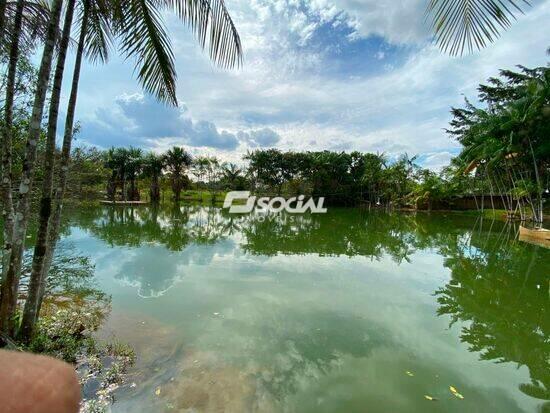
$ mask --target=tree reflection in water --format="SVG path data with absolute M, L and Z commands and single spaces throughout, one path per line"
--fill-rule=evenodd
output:
M 162 269 L 162 255 L 177 252 L 192 254 L 193 249 L 202 246 L 214 247 L 212 254 L 203 259 L 211 259 L 215 251 L 240 249 L 247 254 L 267 256 L 282 254 L 294 255 L 363 256 L 376 260 L 389 257 L 398 264 L 411 260 L 415 251 L 432 250 L 445 257 L 445 265 L 451 272 L 451 280 L 434 294 L 440 306 L 437 314 L 451 316 L 451 323 L 464 322 L 460 339 L 469 346 L 470 351 L 479 352 L 481 359 L 499 362 L 513 362 L 528 368 L 532 382 L 519 386 L 524 394 L 546 401 L 542 410 L 550 411 L 550 319 L 548 267 L 550 262 L 550 251 L 515 240 L 516 228 L 503 222 L 477 220 L 472 229 L 472 217 L 455 214 L 417 214 L 368 212 L 356 209 L 331 209 L 328 214 L 264 216 L 260 214 L 231 215 L 217 207 L 175 206 L 127 208 L 100 208 L 81 213 L 91 215 L 77 221 L 111 246 L 143 246 L 158 247 L 124 270 L 125 274 L 134 274 L 141 284 L 141 294 L 152 297 L 169 288 L 175 281 L 175 268 Z M 151 273 L 156 277 L 141 280 Z M 163 278 L 159 273 L 171 274 Z

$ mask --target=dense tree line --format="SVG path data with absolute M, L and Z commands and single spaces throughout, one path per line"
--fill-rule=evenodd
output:
M 79 156 L 83 161 L 73 168 L 75 180 L 80 175 L 89 187 L 102 188 L 107 199 L 114 201 L 139 201 L 146 194 L 151 202 L 157 202 L 165 198 L 162 193 L 169 193 L 167 197 L 179 202 L 183 190 L 209 191 L 250 190 L 258 194 L 292 196 L 297 195 L 324 196 L 331 204 L 352 205 L 365 202 L 373 206 L 415 206 L 418 201 L 423 202 L 417 194 L 421 185 L 436 185 L 429 180 L 436 180 L 441 193 L 436 193 L 433 187 L 429 198 L 448 196 L 450 192 L 443 193 L 444 185 L 438 175 L 420 167 L 414 158 L 404 155 L 394 160 L 383 154 L 323 151 L 313 152 L 284 152 L 277 149 L 256 150 L 245 155 L 241 166 L 233 163 L 223 162 L 215 156 L 201 156 L 193 157 L 181 147 L 174 147 L 164 153 L 145 153 L 140 148 L 112 148 L 106 151 L 79 148 Z M 74 190 L 82 189 L 82 185 L 76 185 Z M 99 158 L 102 166 L 97 167 Z M 100 179 L 90 179 L 94 175 Z M 87 154 L 89 161 L 84 162 Z

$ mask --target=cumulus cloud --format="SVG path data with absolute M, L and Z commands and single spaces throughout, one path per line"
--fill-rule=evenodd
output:
M 273 146 L 278 143 L 280 139 L 280 135 L 274 131 L 268 128 L 261 128 L 263 129 L 253 130 L 249 132 L 238 132 L 238 138 L 243 141 L 247 142 L 251 147 L 268 147 Z
M 172 107 L 161 105 L 149 96 L 141 94 L 121 95 L 115 100 L 116 106 L 113 111 L 103 108 L 97 108 L 94 119 L 84 122 L 83 129 L 84 139 L 100 146 L 115 146 L 132 144 L 139 146 L 149 146 L 150 141 L 167 139 L 174 144 L 179 144 L 194 147 L 206 147 L 227 150 L 234 150 L 242 142 L 255 146 L 267 146 L 277 144 L 280 135 L 268 128 L 232 133 L 225 130 L 219 130 L 213 122 L 192 119 L 186 106 Z
M 434 171 L 441 171 L 445 166 L 449 165 L 452 158 L 457 155 L 447 151 L 442 151 L 444 152 L 426 153 L 422 158 L 418 160 L 422 165 L 424 167 L 430 169 Z

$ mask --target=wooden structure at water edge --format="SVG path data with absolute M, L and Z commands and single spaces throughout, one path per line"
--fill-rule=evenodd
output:
M 101 200 L 100 203 L 104 205 L 123 206 L 132 206 L 147 205 L 150 203 L 146 201 L 117 201 L 105 200 Z
M 520 226 L 519 229 L 519 240 L 542 246 L 550 249 L 550 230 L 546 229 L 533 229 Z

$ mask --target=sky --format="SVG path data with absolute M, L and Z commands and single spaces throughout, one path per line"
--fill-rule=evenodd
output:
M 103 147 L 132 145 L 160 153 L 174 145 L 183 146 L 194 155 L 215 155 L 225 161 L 242 163 L 242 156 L 249 150 L 274 147 L 283 150 L 311 150 L 360 151 L 385 153 L 390 159 L 404 153 L 418 156 L 418 162 L 425 167 L 438 170 L 459 152 L 459 145 L 444 132 L 450 118 L 450 107 L 462 105 L 465 95 L 475 101 L 477 85 L 505 68 L 510 69 L 519 63 L 529 67 L 546 65 L 549 59 L 546 50 L 550 45 L 550 0 L 533 0 L 518 21 L 493 44 L 479 52 L 461 57 L 450 57 L 441 53 L 433 43 L 424 16 L 427 0 L 226 0 L 226 4 L 240 34 L 244 51 L 244 64 L 240 69 L 224 70 L 216 67 L 201 49 L 188 28 L 173 15 L 165 15 L 176 60 L 178 107 L 170 107 L 157 102 L 142 91 L 135 77 L 132 60 L 124 61 L 114 53 L 107 65 L 84 64 L 76 114 L 82 128 L 76 144 Z M 69 89 L 66 81 L 64 99 L 68 97 Z

